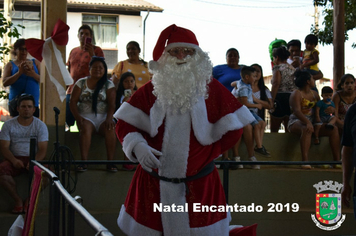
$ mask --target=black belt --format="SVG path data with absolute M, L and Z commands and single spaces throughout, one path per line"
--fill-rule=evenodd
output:
M 165 181 L 173 183 L 184 183 L 201 178 L 209 174 L 214 170 L 215 166 L 214 162 L 212 161 L 204 167 L 201 171 L 196 174 L 195 175 L 184 178 L 169 178 L 162 176 L 158 175 L 158 173 L 154 171 L 150 172 L 147 171 L 150 175 L 159 179 Z

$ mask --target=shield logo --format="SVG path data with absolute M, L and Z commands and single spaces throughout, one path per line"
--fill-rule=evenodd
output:
M 324 193 L 319 193 L 317 194 L 316 195 L 316 217 L 319 222 L 327 225 L 334 224 L 340 220 L 341 216 L 341 194 L 337 194 L 331 193 L 332 194 Z

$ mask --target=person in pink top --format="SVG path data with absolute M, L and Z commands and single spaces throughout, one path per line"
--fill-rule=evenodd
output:
M 69 56 L 67 63 L 68 69 L 73 80 L 73 84 L 67 88 L 66 107 L 66 125 L 70 126 L 74 125 L 75 120 L 70 110 L 69 105 L 70 97 L 74 86 L 77 81 L 82 78 L 89 76 L 89 63 L 93 56 L 104 57 L 104 53 L 100 47 L 93 45 L 95 44 L 94 35 L 93 31 L 89 25 L 82 25 L 78 31 L 78 38 L 81 46 L 72 49 Z

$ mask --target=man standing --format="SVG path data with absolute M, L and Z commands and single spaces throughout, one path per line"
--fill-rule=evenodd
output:
M 71 50 L 67 63 L 68 69 L 73 80 L 74 81 L 72 85 L 68 87 L 67 91 L 66 102 L 66 122 L 68 126 L 74 125 L 75 120 L 70 110 L 69 106 L 70 96 L 72 92 L 74 86 L 78 79 L 89 76 L 89 63 L 93 56 L 104 57 L 104 54 L 101 48 L 96 46 L 93 44 L 94 40 L 94 35 L 93 31 L 90 26 L 86 25 L 82 25 L 78 31 L 78 38 L 81 46 L 75 48 Z
M 119 120 L 116 130 L 119 139 L 122 143 L 124 152 L 131 161 L 140 163 L 135 173 L 124 205 L 121 210 L 118 220 L 119 227 L 127 234 L 136 236 L 159 235 L 228 235 L 228 228 L 230 217 L 228 212 L 202 212 L 193 210 L 194 203 L 210 206 L 226 206 L 225 196 L 218 173 L 213 162 L 219 155 L 233 146 L 241 136 L 243 126 L 251 122 L 253 118 L 247 108 L 238 103 L 231 93 L 216 80 L 212 78 L 212 65 L 207 54 L 202 51 L 193 32 L 175 25 L 171 25 L 162 32 L 155 47 L 153 54 L 154 61 L 150 62 L 149 67 L 153 74 L 152 80 L 138 90 L 127 103 L 122 104 L 120 108 L 114 116 Z
M 37 139 L 36 155 L 35 160 L 43 160 L 46 156 L 48 140 L 48 130 L 46 125 L 42 121 L 32 115 L 35 113 L 35 101 L 33 95 L 23 94 L 19 99 L 17 109 L 20 115 L 5 122 L 0 133 L 0 148 L 4 159 L 0 164 L 0 183 L 15 201 L 15 206 L 12 212 L 17 214 L 23 212 L 24 208 L 22 199 L 19 195 L 16 188 L 16 183 L 13 177 L 21 174 L 27 171 L 29 167 L 30 141 L 33 137 Z
M 347 112 L 344 122 L 343 134 L 342 139 L 342 156 L 343 178 L 342 203 L 348 207 L 350 207 L 350 202 L 353 201 L 354 211 L 355 219 L 356 217 L 356 174 L 354 181 L 354 192 L 352 196 L 351 178 L 354 170 L 356 166 L 356 152 L 355 154 L 356 146 L 356 106 L 352 105 Z

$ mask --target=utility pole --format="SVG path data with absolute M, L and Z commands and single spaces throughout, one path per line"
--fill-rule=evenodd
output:
M 345 19 L 344 15 L 345 9 L 345 5 L 344 0 L 333 0 L 334 11 L 333 12 L 333 50 L 334 54 L 333 61 L 333 78 L 334 88 L 336 88 L 338 83 L 340 79 L 344 73 L 345 68 L 344 67 L 345 60 L 344 55 L 344 50 L 345 34 L 344 36 L 345 29 L 344 22 L 345 24 Z
M 319 28 L 319 14 L 318 7 L 316 3 L 314 3 L 314 13 L 313 18 L 314 16 L 314 22 L 315 28 L 318 32 Z M 318 49 L 319 44 L 316 46 Z

